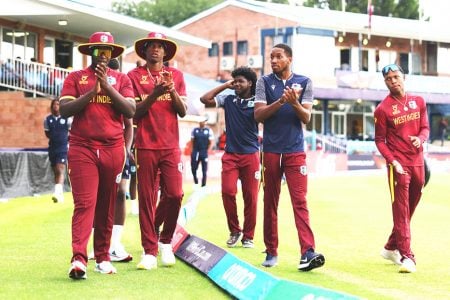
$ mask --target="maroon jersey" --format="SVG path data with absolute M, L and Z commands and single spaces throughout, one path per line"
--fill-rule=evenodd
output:
M 422 166 L 424 162 L 422 154 L 424 147 L 417 148 L 413 146 L 409 136 L 418 136 L 422 142 L 428 140 L 429 131 L 428 118 L 426 106 L 424 99 L 419 96 L 406 95 L 405 101 L 407 102 L 403 103 L 388 95 L 377 107 L 374 113 L 375 121 L 375 142 L 378 149 L 385 159 L 387 163 L 391 163 L 393 160 L 397 160 L 403 166 Z
M 114 109 L 111 98 L 102 92 L 95 96 L 85 108 L 74 116 L 69 139 L 70 144 L 98 148 L 105 148 L 117 146 L 124 143 L 123 130 L 123 115 Z M 93 69 L 89 67 L 87 69 L 71 72 L 65 80 L 60 99 L 67 99 L 74 100 L 91 90 L 96 83 L 96 77 Z M 132 86 L 128 77 L 124 74 L 108 68 L 107 73 L 109 83 L 124 97 L 133 99 L 134 97 Z
M 177 113 L 173 107 L 172 101 L 170 93 L 162 94 L 142 118 L 137 119 L 137 131 L 135 144 L 137 149 L 150 149 L 154 150 L 163 149 L 170 149 L 179 148 L 179 134 Z M 142 101 L 154 90 L 154 81 L 160 76 L 158 72 L 151 72 L 151 77 L 145 65 L 129 71 L 128 75 L 132 82 L 134 90 L 136 102 Z M 186 96 L 186 88 L 182 72 L 177 69 L 170 67 L 165 67 L 163 69 L 172 73 L 175 89 L 181 97 Z

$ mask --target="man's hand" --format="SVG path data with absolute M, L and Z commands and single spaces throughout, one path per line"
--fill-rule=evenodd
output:
M 403 168 L 401 164 L 396 160 L 395 159 L 392 163 L 392 166 L 393 164 L 395 170 L 398 174 L 402 174 L 403 175 L 408 173 L 403 169 Z
M 109 84 L 107 80 L 107 68 L 106 63 L 103 62 L 99 62 L 96 67 L 95 70 L 95 76 L 97 77 L 97 81 L 102 89 L 105 89 Z M 99 91 L 100 90 L 97 90 L 97 94 Z
M 419 137 L 415 136 L 409 136 L 410 140 L 412 143 L 414 147 L 419 148 L 421 148 L 419 147 L 423 144 L 422 143 Z

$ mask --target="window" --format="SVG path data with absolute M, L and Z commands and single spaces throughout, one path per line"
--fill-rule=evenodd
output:
M 219 54 L 219 47 L 218 43 L 212 43 L 211 48 L 208 49 L 208 56 L 211 57 L 217 57 Z
M 223 45 L 223 56 L 229 56 L 233 55 L 233 43 L 231 42 L 224 42 Z
M 340 62 L 341 70 L 350 70 L 350 49 L 341 49 L 340 52 Z
M 238 41 L 237 44 L 237 54 L 240 55 L 247 55 L 248 53 L 248 42 L 246 41 Z

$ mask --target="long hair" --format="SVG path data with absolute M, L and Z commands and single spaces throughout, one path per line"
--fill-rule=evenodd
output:
M 244 66 L 236 68 L 232 71 L 231 76 L 234 78 L 238 76 L 242 76 L 247 79 L 247 80 L 252 82 L 251 91 L 251 95 L 254 96 L 256 91 L 256 86 L 257 76 L 254 70 L 248 67 Z

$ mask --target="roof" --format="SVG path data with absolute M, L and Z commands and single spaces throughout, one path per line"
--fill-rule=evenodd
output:
M 266 2 L 249 0 L 227 0 L 184 21 L 172 27 L 174 29 L 179 29 L 214 13 L 228 6 L 233 6 L 276 17 L 292 21 L 297 22 L 300 27 L 357 33 L 369 34 L 369 30 L 368 25 L 369 19 L 367 14 L 354 13 L 331 10 Z M 450 36 L 442 25 L 426 21 L 423 21 L 372 15 L 370 34 L 380 36 L 440 42 L 450 42 Z
M 154 31 L 163 33 L 171 39 L 182 45 L 188 44 L 210 48 L 211 42 L 201 38 L 172 29 L 164 26 L 141 20 L 84 4 L 66 0 L 14 0 L 14 5 L 2 5 L 0 12 L 0 17 L 18 22 L 61 32 L 61 31 L 78 36 L 89 37 L 93 32 L 100 31 L 108 31 L 112 33 L 116 43 L 128 47 L 133 46 L 135 40 L 145 37 L 149 32 Z M 57 25 L 60 19 L 68 20 L 68 24 L 64 26 Z

